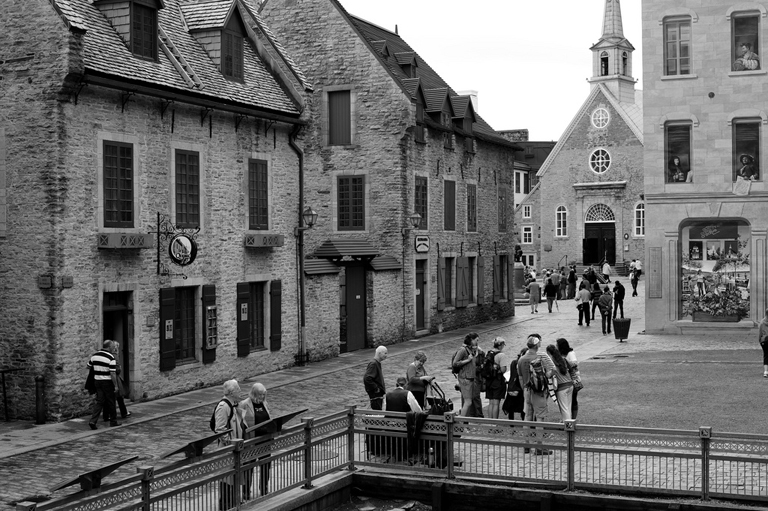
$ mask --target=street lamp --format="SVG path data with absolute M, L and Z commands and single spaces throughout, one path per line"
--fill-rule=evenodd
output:
M 409 216 L 409 221 L 412 227 L 406 227 L 402 229 L 402 235 L 406 235 L 409 230 L 417 229 L 420 225 L 422 217 L 419 213 L 415 212 Z
M 306 314 L 305 285 L 304 262 L 304 231 L 310 229 L 316 224 L 318 217 L 318 213 L 307 205 L 302 214 L 303 222 L 305 226 L 295 226 L 294 233 L 297 239 L 297 251 L 299 274 L 299 302 L 300 327 L 299 352 L 297 356 L 297 364 L 301 366 L 305 365 L 307 357 L 306 350 L 305 324 Z

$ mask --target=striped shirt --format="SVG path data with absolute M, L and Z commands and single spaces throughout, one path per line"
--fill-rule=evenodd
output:
M 111 375 L 116 373 L 116 361 L 114 356 L 107 351 L 101 350 L 92 355 L 87 365 L 94 368 L 94 378 L 96 382 L 103 381 L 111 381 Z

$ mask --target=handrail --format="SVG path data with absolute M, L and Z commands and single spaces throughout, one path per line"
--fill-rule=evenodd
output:
M 568 264 L 568 256 L 566 253 L 565 255 L 561 257 L 557 264 L 555 269 L 559 269 L 562 265 L 560 264 L 564 258 L 565 260 L 565 267 L 569 267 Z

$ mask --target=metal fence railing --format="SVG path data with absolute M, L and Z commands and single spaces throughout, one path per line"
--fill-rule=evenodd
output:
M 301 424 L 283 430 L 279 436 L 233 441 L 230 445 L 156 470 L 151 466 L 138 467 L 136 475 L 48 502 L 16 504 L 21 511 L 138 510 L 164 511 L 234 509 L 274 494 L 301 487 L 310 489 L 315 479 L 338 470 L 370 466 L 397 472 L 493 482 L 534 483 L 559 489 L 707 499 L 758 500 L 768 499 L 768 436 L 727 433 L 715 434 L 705 426 L 696 431 L 581 425 L 573 421 L 563 423 L 534 423 L 453 416 L 432 416 L 355 409 L 351 408 L 319 419 L 304 418 Z

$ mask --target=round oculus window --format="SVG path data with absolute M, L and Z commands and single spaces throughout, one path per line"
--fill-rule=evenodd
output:
M 610 155 L 606 150 L 602 149 L 597 149 L 591 153 L 589 162 L 591 168 L 595 173 L 601 174 L 605 172 L 609 169 L 611 163 Z
M 595 109 L 592 114 L 591 119 L 592 124 L 597 128 L 605 128 L 608 124 L 610 120 L 610 116 L 608 110 L 602 107 Z

